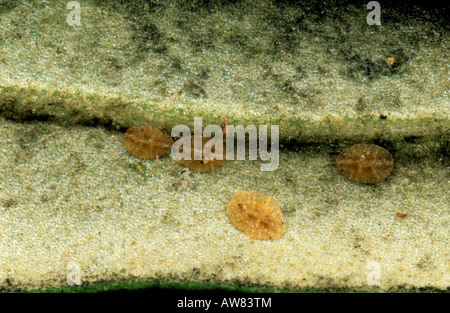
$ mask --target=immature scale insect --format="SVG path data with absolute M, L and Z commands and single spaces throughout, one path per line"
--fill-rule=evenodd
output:
M 205 144 L 209 142 L 212 139 L 209 137 L 201 137 L 202 144 L 201 146 L 202 160 L 194 160 L 195 146 L 194 144 L 195 140 L 195 136 L 188 137 L 188 136 L 182 139 L 186 140 L 185 144 L 191 145 L 191 155 L 189 160 L 185 160 L 183 159 L 176 162 L 183 165 L 193 171 L 200 173 L 208 172 L 212 172 L 223 167 L 227 163 L 226 156 L 226 152 L 225 148 L 221 142 L 222 147 L 222 160 L 218 160 L 213 158 L 209 156 L 204 153 Z M 215 154 L 215 148 L 219 141 L 218 141 L 211 147 L 211 152 Z
M 227 208 L 227 213 L 230 220 L 235 227 L 243 232 L 250 237 L 254 239 L 272 240 L 280 238 L 284 233 L 286 229 L 286 224 L 282 214 L 281 209 L 275 200 L 268 196 L 257 192 L 237 192 L 229 201 Z
M 356 144 L 349 148 L 344 150 L 337 156 L 336 161 L 337 167 L 339 171 L 348 178 L 359 183 L 363 183 L 372 184 L 377 183 L 389 176 L 393 169 L 393 164 L 394 164 L 392 155 L 385 149 L 379 146 L 372 144 Z

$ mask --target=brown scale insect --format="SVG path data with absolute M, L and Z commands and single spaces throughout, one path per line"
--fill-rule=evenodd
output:
M 127 151 L 131 153 L 134 156 L 143 159 L 153 159 L 165 156 L 171 153 L 171 149 L 173 142 L 172 138 L 155 128 L 148 126 L 132 126 L 123 134 L 122 141 Z
M 395 62 L 395 58 L 393 57 L 387 57 L 385 61 L 389 68 L 392 68 L 393 67 Z
M 194 136 L 189 136 L 191 137 L 186 137 L 185 136 L 186 140 L 190 140 L 191 144 L 191 155 L 190 160 L 184 160 L 184 159 L 177 161 L 177 163 L 183 165 L 193 171 L 200 173 L 208 172 L 212 172 L 218 169 L 223 167 L 227 162 L 226 157 L 226 151 L 224 146 L 223 149 L 223 153 L 222 160 L 218 160 L 214 159 L 210 160 L 202 153 L 202 160 L 194 160 Z M 205 145 L 212 137 L 202 137 L 202 152 Z M 211 152 L 215 153 L 215 145 L 211 150 Z
M 408 213 L 398 212 L 396 212 L 395 215 L 397 220 L 401 220 L 407 217 L 408 217 Z
M 240 230 L 253 239 L 272 240 L 280 238 L 284 233 L 286 229 L 286 224 L 279 206 L 275 200 L 263 194 L 256 192 L 237 192 L 229 201 L 227 208 L 227 213 L 233 225 Z
M 346 177 L 356 182 L 361 183 L 373 184 L 381 181 L 391 174 L 393 167 L 394 164 L 392 155 L 385 149 L 379 146 L 372 144 L 356 144 L 340 153 L 336 159 L 337 168 Z

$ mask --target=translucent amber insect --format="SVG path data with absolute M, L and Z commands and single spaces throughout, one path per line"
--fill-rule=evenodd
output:
M 397 220 L 401 220 L 407 217 L 408 217 L 408 213 L 398 212 L 397 211 L 395 215 Z
M 348 178 L 359 183 L 364 183 L 373 184 L 381 181 L 391 174 L 393 167 L 393 157 L 387 150 L 379 146 L 372 144 L 357 144 L 343 151 L 337 156 L 336 161 L 337 167 L 340 172 Z
M 202 137 L 202 147 L 201 145 L 202 153 L 202 160 L 195 160 L 194 157 L 194 138 L 196 136 L 193 136 L 182 138 L 185 140 L 190 141 L 191 147 L 191 155 L 190 160 L 184 160 L 184 159 L 177 161 L 177 163 L 183 165 L 193 171 L 200 173 L 207 172 L 211 172 L 216 170 L 222 167 L 227 163 L 226 156 L 226 151 L 224 146 L 223 148 L 223 143 L 219 140 L 217 144 L 222 144 L 222 160 L 212 159 L 203 153 L 203 149 L 206 143 L 212 139 L 209 137 Z M 215 145 L 211 149 L 211 153 L 215 153 Z M 187 141 L 186 144 L 190 144 Z
M 148 126 L 134 126 L 127 129 L 127 131 L 123 134 L 122 141 L 127 151 L 131 153 L 134 156 L 143 159 L 152 159 L 161 157 L 170 154 L 173 142 L 172 138 L 159 130 Z
M 237 192 L 230 200 L 227 207 L 227 213 L 233 225 L 250 237 L 255 239 L 272 240 L 280 238 L 284 233 L 286 229 L 286 225 L 280 208 L 276 201 L 266 195 L 256 192 Z

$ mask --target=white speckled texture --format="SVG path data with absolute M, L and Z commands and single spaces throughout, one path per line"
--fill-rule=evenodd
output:
M 395 8 L 384 7 L 382 26 L 372 28 L 366 24 L 367 8 L 359 5 L 324 8 L 321 2 L 298 5 L 249 0 L 226 5 L 177 4 L 171 1 L 93 1 L 82 1 L 81 26 L 68 26 L 65 21 L 68 11 L 63 0 L 53 0 L 38 5 L 26 0 L 3 6 L 0 27 L 3 38 L 0 45 L 0 87 L 25 88 L 25 91 L 0 95 L 0 101 L 14 101 L 37 114 L 49 114 L 65 121 L 92 114 L 120 125 L 132 126 L 130 121 L 117 110 L 119 103 L 132 109 L 137 119 L 163 127 L 179 122 L 192 123 L 192 116 L 202 116 L 211 123 L 220 123 L 222 115 L 226 113 L 231 123 L 258 124 L 279 123 L 281 136 L 299 139 L 353 138 L 359 134 L 368 138 L 399 139 L 409 136 L 437 135 L 448 129 L 449 107 L 448 52 L 449 32 L 425 14 L 399 22 Z M 397 66 L 390 68 L 386 63 L 387 57 L 395 57 Z M 112 99 L 112 105 L 97 98 Z M 380 121 L 380 115 L 388 117 Z
M 196 188 L 175 192 L 170 186 L 183 168 L 169 157 L 156 160 L 139 160 L 128 153 L 121 144 L 121 134 L 97 128 L 72 127 L 68 128 L 42 123 L 19 124 L 1 119 L 0 130 L 0 287 L 5 288 L 38 288 L 65 285 L 68 272 L 66 265 L 74 260 L 81 264 L 83 283 L 107 280 L 148 279 L 171 279 L 255 284 L 297 289 L 306 287 L 370 289 L 367 280 L 369 262 L 379 262 L 381 269 L 380 289 L 422 287 L 447 288 L 449 284 L 449 211 L 448 168 L 437 160 L 419 160 L 401 159 L 396 162 L 392 175 L 377 185 L 356 184 L 338 173 L 332 153 L 323 147 L 309 147 L 297 152 L 283 151 L 280 156 L 280 167 L 275 172 L 259 172 L 260 161 L 231 161 L 222 169 L 212 174 L 189 174 Z M 287 224 L 287 231 L 281 239 L 273 241 L 252 240 L 233 226 L 226 216 L 226 204 L 234 193 L 243 190 L 257 191 L 274 197 L 281 207 Z M 409 213 L 408 217 L 400 221 L 395 218 L 396 212 Z M 143 167 L 143 175 L 136 171 L 136 165 Z

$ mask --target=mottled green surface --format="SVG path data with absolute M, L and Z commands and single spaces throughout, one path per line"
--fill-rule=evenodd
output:
M 220 1 L 216 3 L 147 1 L 83 1 L 81 26 L 67 26 L 65 1 L 50 1 L 46 5 L 23 1 L 3 5 L 0 79 L 2 112 L 17 117 L 35 115 L 60 121 L 79 122 L 127 127 L 134 124 L 148 123 L 168 129 L 177 124 L 192 124 L 194 116 L 203 116 L 205 124 L 220 124 L 222 115 L 226 114 L 231 124 L 280 124 L 282 138 L 286 140 L 331 142 L 337 139 L 401 140 L 408 137 L 432 139 L 437 145 L 448 140 L 449 117 L 448 88 L 448 53 L 449 31 L 440 24 L 440 14 L 421 13 L 419 9 L 402 12 L 389 7 L 383 8 L 383 22 L 381 26 L 367 26 L 365 19 L 368 11 L 361 5 L 273 3 L 265 1 L 245 1 L 234 4 Z M 394 65 L 390 68 L 385 61 L 387 57 L 395 57 Z M 405 20 L 398 20 L 401 13 Z

